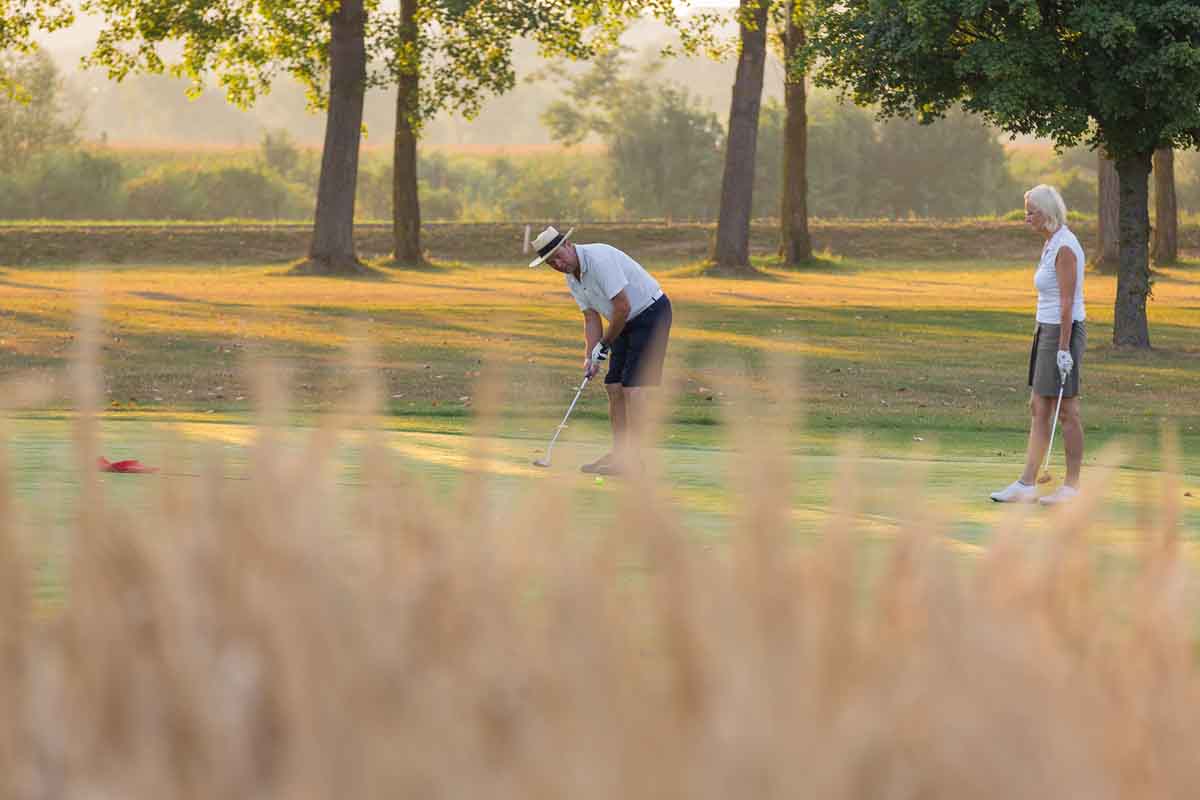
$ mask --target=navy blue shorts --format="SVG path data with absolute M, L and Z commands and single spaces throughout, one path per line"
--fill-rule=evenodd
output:
M 664 294 L 632 320 L 627 323 L 611 347 L 610 366 L 605 378 L 605 384 L 620 384 L 627 387 L 660 386 L 672 318 L 672 308 L 668 297 Z

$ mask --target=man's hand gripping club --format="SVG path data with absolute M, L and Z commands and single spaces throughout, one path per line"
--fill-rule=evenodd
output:
M 600 340 L 593 348 L 585 365 L 585 376 L 591 378 L 599 371 L 600 363 L 608 359 L 610 351 L 609 346 Z

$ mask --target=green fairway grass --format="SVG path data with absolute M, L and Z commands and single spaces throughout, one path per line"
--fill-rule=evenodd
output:
M 103 347 L 104 399 L 111 413 L 151 412 L 243 413 L 254 400 L 244 368 L 250 355 L 276 360 L 289 368 L 297 411 L 327 411 L 344 401 L 349 383 L 345 348 L 358 335 L 373 342 L 388 412 L 420 426 L 460 428 L 471 417 L 478 374 L 492 368 L 504 374 L 508 413 L 545 421 L 564 408 L 579 378 L 583 356 L 581 318 L 558 275 L 511 265 L 446 265 L 418 271 L 388 270 L 384 282 L 284 277 L 279 267 L 165 267 L 92 265 L 86 268 L 0 268 L 0 373 L 6 377 L 57 370 L 69 362 L 82 276 L 104 293 Z M 806 425 L 811 430 L 981 434 L 1012 433 L 1014 450 L 1027 426 L 1025 373 L 1034 306 L 1031 267 L 1025 261 L 898 263 L 844 259 L 815 270 L 783 271 L 764 265 L 759 280 L 697 277 L 691 265 L 649 263 L 673 299 L 676 312 L 668 371 L 677 394 L 670 411 L 675 421 L 712 426 L 735 391 L 763 389 L 773 359 L 789 361 L 801 379 Z M 1154 351 L 1119 352 L 1110 345 L 1114 278 L 1090 274 L 1087 280 L 1089 350 L 1084 366 L 1084 418 L 1089 434 L 1154 433 L 1163 421 L 1175 422 L 1184 436 L 1200 435 L 1200 274 L 1187 267 L 1159 270 L 1149 314 Z M 581 400 L 580 418 L 603 419 L 604 401 L 598 386 Z M 70 399 L 60 391 L 50 406 L 68 409 Z
M 60 375 L 72 357 L 81 286 L 99 287 L 103 299 L 102 360 L 105 456 L 152 461 L 162 433 L 225 448 L 230 480 L 237 480 L 253 430 L 256 364 L 268 359 L 287 368 L 294 426 L 301 429 L 350 404 L 359 371 L 348 366 L 351 343 L 364 338 L 375 346 L 367 364 L 378 374 L 383 415 L 376 421 L 408 468 L 450 492 L 469 464 L 480 376 L 493 371 L 501 382 L 500 419 L 494 429 L 497 454 L 485 469 L 506 491 L 525 492 L 547 478 L 528 464 L 539 455 L 579 384 L 583 355 L 581 318 L 558 275 L 517 265 L 439 265 L 416 271 L 386 270 L 386 281 L 286 278 L 279 267 L 93 265 L 87 268 L 0 268 L 0 373 L 7 381 Z M 902 263 L 832 259 L 810 269 L 787 271 L 763 262 L 754 279 L 707 278 L 695 264 L 648 262 L 674 301 L 675 319 L 667 373 L 671 397 L 659 441 L 675 498 L 700 530 L 721 531 L 735 506 L 736 482 L 729 473 L 730 419 L 769 415 L 787 383 L 795 382 L 799 400 L 789 447 L 795 458 L 797 531 L 816 534 L 828 512 L 832 457 L 844 436 L 859 436 L 869 469 L 862 482 L 881 493 L 872 511 L 882 531 L 894 523 L 895 488 L 914 465 L 925 464 L 954 521 L 946 535 L 969 550 L 1002 514 L 985 496 L 1015 478 L 1022 462 L 1028 423 L 1025 378 L 1034 302 L 1031 265 L 1023 261 Z M 1124 440 L 1128 455 L 1112 510 L 1116 532 L 1131 530 L 1136 481 L 1161 468 L 1158 438 L 1164 423 L 1181 434 L 1185 488 L 1200 493 L 1200 278 L 1192 266 L 1159 271 L 1150 312 L 1153 352 L 1120 352 L 1110 345 L 1114 278 L 1088 275 L 1089 349 L 1084 365 L 1084 420 L 1089 441 L 1085 475 L 1107 441 Z M 12 413 L 7 423 L 15 486 L 57 528 L 72 505 L 71 399 L 60 383 L 41 403 Z M 575 478 L 585 513 L 608 513 L 596 496 L 610 490 L 574 474 L 578 464 L 605 451 L 607 440 L 605 393 L 597 385 L 586 392 L 554 453 L 554 474 Z M 106 476 L 113 498 L 135 509 L 154 477 Z M 1200 530 L 1197 499 L 1183 499 L 1191 531 Z M 354 446 L 347 444 L 342 479 L 354 484 Z M 1053 464 L 1062 475 L 1061 438 Z
M 1029 514 L 1023 529 L 1035 536 L 1051 534 L 1054 511 L 992 504 L 986 494 L 1013 478 L 1016 454 L 967 447 L 962 439 L 939 437 L 949 448 L 867 438 L 849 487 L 838 477 L 836 443 L 818 434 L 798 435 L 791 457 L 791 526 L 798 538 L 816 540 L 836 515 L 834 496 L 850 488 L 862 498 L 853 520 L 868 542 L 886 543 L 915 512 L 932 518 L 937 526 L 931 533 L 952 551 L 971 558 L 982 550 L 998 527 L 1013 515 Z M 586 424 L 556 445 L 551 469 L 537 469 L 530 462 L 543 454 L 544 441 L 527 431 L 488 437 L 394 429 L 378 435 L 398 467 L 396 480 L 422 483 L 433 498 L 453 503 L 467 475 L 482 475 L 495 514 L 505 515 L 548 485 L 565 488 L 580 526 L 597 531 L 617 522 L 614 498 L 627 484 L 613 476 L 600 483 L 576 470 L 579 464 L 599 454 L 602 431 Z M 99 428 L 99 452 L 113 461 L 133 457 L 162 470 L 152 475 L 102 474 L 102 497 L 107 506 L 129 520 L 149 517 L 163 497 L 164 481 L 191 485 L 216 464 L 223 483 L 247 481 L 254 463 L 251 453 L 260 429 L 245 423 L 192 419 L 183 414 L 169 420 L 109 418 Z M 79 468 L 70 419 L 9 419 L 4 429 L 12 492 L 29 530 L 41 532 L 30 548 L 41 567 L 38 584 L 42 600 L 53 604 L 61 598 L 62 553 L 79 510 Z M 721 542 L 742 511 L 738 454 L 725 443 L 704 444 L 669 441 L 655 451 L 667 486 L 666 500 L 696 538 Z M 1139 502 L 1157 503 L 1161 475 L 1127 463 L 1120 469 L 1092 527 L 1097 557 L 1117 565 L 1131 563 L 1141 545 Z M 350 431 L 341 437 L 332 477 L 342 489 L 338 496 L 348 504 L 362 488 L 362 435 Z M 1181 498 L 1186 555 L 1200 557 L 1200 498 Z M 297 469 L 305 469 L 304 453 L 314 429 L 293 425 L 283 439 Z M 1183 483 L 1199 495 L 1200 473 L 1192 459 Z M 914 479 L 922 508 L 912 508 Z M 686 431 L 687 425 L 673 425 L 670 436 Z M 1100 471 L 1094 452 L 1088 471 Z

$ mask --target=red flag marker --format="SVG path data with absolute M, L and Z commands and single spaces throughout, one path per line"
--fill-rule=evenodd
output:
M 111 462 L 102 456 L 98 458 L 98 464 L 100 471 L 106 472 L 130 474 L 138 474 L 155 473 L 159 471 L 157 467 L 149 467 L 142 464 L 137 459 L 124 460 L 116 462 Z

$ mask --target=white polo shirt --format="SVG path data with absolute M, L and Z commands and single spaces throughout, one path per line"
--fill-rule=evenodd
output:
M 576 244 L 576 250 L 580 263 L 580 279 L 576 280 L 573 274 L 566 274 L 567 286 L 581 310 L 595 310 L 607 320 L 611 320 L 613 309 L 612 300 L 621 290 L 625 290 L 630 306 L 629 320 L 634 319 L 663 294 L 660 285 L 643 267 L 622 251 L 606 244 Z

